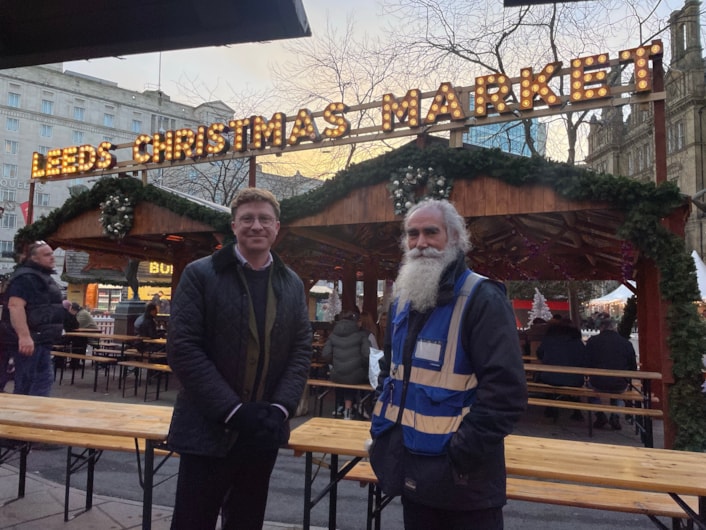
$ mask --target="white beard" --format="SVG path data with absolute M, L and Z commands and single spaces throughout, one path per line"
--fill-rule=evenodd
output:
M 422 251 L 415 249 L 411 249 L 405 252 L 400 270 L 394 285 L 393 296 L 399 298 L 399 307 L 402 308 L 409 301 L 412 308 L 420 312 L 424 312 L 436 305 L 441 276 L 447 266 L 456 259 L 456 248 L 448 247 L 442 251 L 431 248 L 427 248 Z

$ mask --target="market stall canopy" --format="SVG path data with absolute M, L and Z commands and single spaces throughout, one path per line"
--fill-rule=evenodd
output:
M 266 3 L 256 0 L 211 0 L 205 3 L 199 0 L 116 0 L 109 2 L 97 2 L 89 0 L 30 2 L 23 0 L 0 0 L 0 68 L 6 68 L 121 55 L 301 37 L 311 35 L 302 0 L 270 0 Z
M 341 279 L 351 270 L 380 279 L 395 279 L 401 257 L 400 243 L 402 215 L 396 214 L 391 196 L 395 194 L 394 182 L 405 178 L 408 165 L 414 174 L 418 168 L 430 169 L 449 180 L 450 197 L 466 220 L 473 246 L 467 257 L 471 265 L 479 273 L 502 280 L 622 280 L 626 272 L 633 270 L 641 254 L 617 233 L 641 196 L 655 194 L 654 187 L 624 178 L 598 174 L 575 166 L 513 156 L 496 150 L 476 149 L 455 149 L 439 144 L 420 149 L 413 144 L 409 145 L 354 166 L 309 193 L 282 201 L 282 227 L 274 249 L 306 280 Z M 687 200 L 675 191 L 670 200 L 659 200 L 666 213 L 689 206 Z M 429 193 L 430 182 L 419 182 L 402 193 L 415 197 Z
M 145 261 L 154 261 L 166 263 L 184 263 L 211 254 L 230 233 L 228 209 L 211 207 L 202 201 L 193 201 L 152 185 L 143 186 L 141 180 L 129 177 L 102 178 L 89 190 L 67 200 L 62 207 L 19 231 L 16 240 L 16 245 L 22 249 L 22 242 L 43 239 L 53 247 L 87 252 L 92 255 L 92 268 L 116 269 L 129 258 Z M 117 197 L 127 198 L 132 218 L 130 230 L 121 237 L 112 237 L 106 234 L 105 228 L 106 222 L 102 222 L 103 206 L 109 200 Z M 105 267 L 101 267 L 97 260 L 104 262 Z
M 588 302 L 588 307 L 601 306 L 613 303 L 617 303 L 624 304 L 629 298 L 635 294 L 636 285 L 634 281 L 627 282 L 633 287 L 631 289 L 625 285 L 621 285 L 612 291 L 600 297 L 593 299 Z

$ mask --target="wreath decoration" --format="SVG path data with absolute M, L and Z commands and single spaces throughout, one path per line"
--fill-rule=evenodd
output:
M 448 199 L 452 189 L 452 180 L 437 172 L 432 168 L 415 168 L 409 166 L 392 173 L 388 187 L 393 201 L 395 215 L 404 215 L 415 204 L 427 199 Z M 425 187 L 425 193 L 419 194 L 421 187 Z
M 134 208 L 130 199 L 121 193 L 118 193 L 113 195 L 109 195 L 106 200 L 100 203 L 100 212 L 99 220 L 103 228 L 103 233 L 113 239 L 122 239 L 130 230 L 133 224 L 134 218 L 133 212 Z

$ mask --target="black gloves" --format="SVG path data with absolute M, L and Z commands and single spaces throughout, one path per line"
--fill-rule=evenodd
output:
M 266 402 L 248 402 L 242 404 L 228 422 L 228 426 L 247 435 L 254 435 L 262 429 L 262 422 L 269 414 L 270 404 Z
M 235 430 L 239 431 L 239 442 L 263 450 L 276 450 L 283 443 L 285 415 L 284 411 L 278 407 L 265 402 L 250 402 L 242 404 L 232 418 L 228 421 L 227 425 Z

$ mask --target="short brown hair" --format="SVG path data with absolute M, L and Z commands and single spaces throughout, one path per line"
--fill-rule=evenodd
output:
M 274 210 L 276 219 L 279 220 L 280 216 L 280 206 L 278 201 L 274 195 L 269 191 L 261 188 L 247 187 L 238 192 L 238 193 L 232 201 L 230 205 L 232 218 L 235 219 L 237 209 L 240 205 L 257 201 L 270 203 Z

